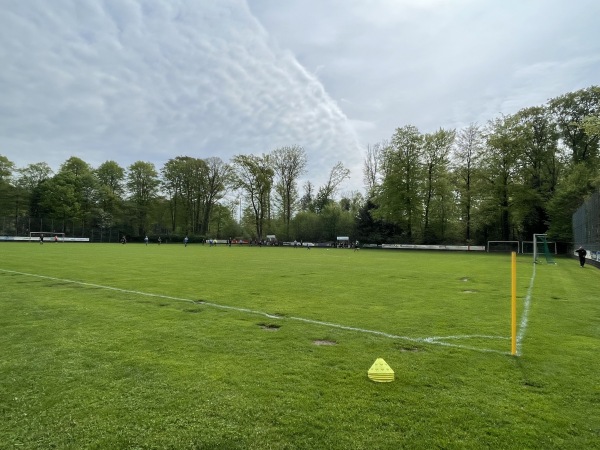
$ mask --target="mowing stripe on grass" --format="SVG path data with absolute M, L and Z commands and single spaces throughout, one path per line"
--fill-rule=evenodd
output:
M 271 318 L 293 320 L 323 326 L 362 333 L 371 334 L 388 338 L 418 343 L 438 345 L 481 352 L 494 353 L 505 355 L 510 355 L 510 352 L 505 352 L 493 349 L 481 348 L 445 342 L 444 340 L 469 339 L 477 338 L 482 339 L 511 339 L 506 337 L 495 336 L 475 335 L 415 338 L 406 336 L 395 335 L 381 331 L 371 330 L 328 322 L 298 317 L 276 315 L 256 310 L 213 303 L 202 300 L 195 300 L 165 295 L 125 289 L 109 286 L 42 275 L 9 270 L 0 268 L 0 272 L 8 273 L 51 280 L 104 289 L 125 293 L 197 304 L 256 315 L 261 315 Z

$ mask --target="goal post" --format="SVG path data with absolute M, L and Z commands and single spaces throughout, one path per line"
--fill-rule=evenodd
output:
M 41 237 L 43 236 L 43 242 L 65 242 L 65 233 L 61 232 L 29 232 L 29 238 L 30 242 L 39 242 Z
M 552 254 L 556 254 L 556 242 L 547 242 L 547 234 L 533 234 L 533 240 L 532 244 L 533 260 L 534 264 L 540 262 L 540 256 L 543 255 L 545 259 L 548 264 L 555 264 Z M 551 250 L 551 246 L 553 246 L 553 251 Z
M 487 253 L 493 252 L 497 252 L 512 253 L 512 252 L 519 253 L 520 247 L 519 241 L 487 241 Z

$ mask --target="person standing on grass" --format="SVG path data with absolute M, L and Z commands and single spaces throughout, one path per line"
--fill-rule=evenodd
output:
M 189 237 L 185 236 L 184 241 L 184 247 L 187 247 L 188 242 L 188 238 Z
M 147 247 L 149 240 L 147 234 L 144 239 L 145 244 Z
M 579 257 L 580 266 L 583 268 L 584 267 L 586 258 L 587 252 L 581 245 L 578 249 L 574 252 L 577 253 Z
M 42 233 L 39 238 L 40 245 L 41 244 L 45 243 L 44 242 L 44 236 Z
M 158 244 L 160 247 L 162 240 L 161 242 L 161 238 L 159 235 L 158 240 Z

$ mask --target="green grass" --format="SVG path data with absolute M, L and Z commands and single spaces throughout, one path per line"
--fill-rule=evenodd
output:
M 600 305 L 596 292 L 600 279 L 600 271 L 591 267 L 582 270 L 574 259 L 558 259 L 557 266 L 537 265 L 520 357 L 510 356 L 510 257 L 506 255 L 427 252 L 228 247 L 115 244 L 4 244 L 0 248 L 0 448 L 57 449 L 360 449 L 439 448 L 456 449 L 511 448 L 569 449 L 600 448 L 600 361 Z M 519 257 L 517 291 L 520 321 L 534 271 L 530 257 Z M 382 357 L 395 371 L 394 383 L 373 383 L 366 373 L 377 357 Z M 315 345 L 315 341 L 329 341 L 336 345 Z

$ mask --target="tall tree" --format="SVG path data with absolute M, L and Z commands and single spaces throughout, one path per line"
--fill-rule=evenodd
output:
M 519 153 L 519 185 L 516 189 L 514 214 L 520 216 L 521 237 L 529 240 L 534 233 L 543 233 L 547 231 L 549 218 L 547 208 L 548 202 L 554 194 L 557 185 L 562 164 L 560 160 L 558 145 L 558 135 L 555 124 L 551 119 L 547 109 L 543 107 L 530 107 L 522 110 L 515 114 L 514 133 L 519 137 L 521 149 Z
M 437 198 L 442 200 L 435 203 L 439 206 L 440 232 L 445 229 L 445 222 L 448 218 L 446 212 L 445 204 L 450 198 L 448 178 L 449 154 L 456 135 L 455 130 L 447 130 L 441 129 L 436 132 L 424 136 L 422 159 L 424 172 L 423 201 L 424 218 L 423 216 L 423 238 L 425 243 L 434 243 L 443 236 L 434 236 L 430 222 L 430 218 L 432 207 L 432 202 Z
M 375 217 L 399 226 L 404 234 L 403 240 L 413 243 L 415 227 L 421 226 L 422 199 L 421 195 L 422 173 L 421 159 L 423 151 L 423 137 L 416 127 L 408 125 L 397 129 L 392 138 L 391 144 L 384 152 L 382 160 L 382 169 L 383 177 L 381 185 L 378 190 L 375 202 L 379 208 L 371 210 Z
M 275 192 L 280 202 L 282 217 L 286 232 L 286 237 L 289 238 L 290 234 L 290 224 L 295 205 L 298 200 L 298 191 L 297 186 L 298 178 L 306 171 L 307 157 L 303 148 L 298 146 L 292 146 L 290 147 L 281 147 L 276 149 L 271 153 L 271 157 L 274 171 L 277 178 L 275 184 Z
M 484 141 L 482 131 L 476 123 L 472 123 L 458 133 L 456 143 L 452 157 L 453 165 L 453 173 L 456 180 L 456 191 L 460 212 L 461 221 L 464 223 L 464 236 L 466 242 L 470 242 L 472 238 L 472 229 L 473 225 L 472 214 L 476 201 L 478 193 L 478 170 L 483 152 L 484 146 Z
M 59 175 L 64 175 L 69 174 L 73 177 L 62 177 L 62 181 L 67 182 L 72 182 L 78 206 L 78 212 L 77 217 L 72 217 L 82 220 L 85 224 L 90 224 L 96 205 L 98 185 L 98 180 L 95 173 L 90 165 L 78 157 L 71 157 L 60 166 Z
M 36 206 L 39 218 L 44 217 L 59 221 L 61 232 L 67 232 L 68 222 L 80 218 L 82 209 L 82 197 L 78 189 L 78 182 L 75 174 L 67 171 L 57 173 L 54 177 L 41 183 L 35 190 L 38 191 L 39 199 Z M 55 223 L 53 229 L 51 230 L 46 227 L 37 231 L 56 231 L 60 228 Z
M 99 183 L 98 194 L 98 202 L 99 210 L 97 220 L 101 229 L 107 228 L 113 224 L 115 217 L 119 216 L 122 208 L 125 192 L 125 170 L 116 161 L 106 161 L 97 168 L 95 172 Z
M 234 183 L 234 187 L 244 191 L 253 218 L 256 238 L 262 241 L 265 224 L 268 214 L 270 199 L 270 194 L 273 182 L 274 172 L 268 155 L 257 156 L 255 155 L 237 155 L 233 157 Z
M 134 214 L 137 221 L 134 226 L 137 228 L 138 235 L 144 233 L 148 230 L 149 222 L 148 222 L 153 202 L 157 199 L 160 182 L 154 164 L 149 162 L 137 161 L 128 167 L 126 182 L 126 186 L 129 193 L 129 198 L 133 207 Z
M 222 159 L 217 157 L 211 157 L 204 160 L 207 168 L 206 178 L 204 183 L 203 208 L 203 213 L 200 231 L 206 234 L 209 229 L 209 224 L 212 216 L 213 210 L 218 201 L 222 199 L 232 182 L 232 167 L 228 164 L 224 163 Z
M 515 131 L 516 119 L 512 116 L 506 116 L 489 122 L 487 137 L 487 149 L 485 159 L 483 160 L 484 176 L 489 188 L 486 203 L 488 208 L 485 212 L 489 219 L 491 239 L 510 240 L 515 237 L 512 228 L 515 223 L 513 211 L 516 187 L 518 186 L 518 163 L 522 146 L 519 135 Z
M 35 217 L 40 217 L 40 212 L 41 208 L 40 203 L 42 190 L 41 184 L 51 178 L 54 173 L 48 164 L 44 162 L 28 164 L 25 168 L 18 169 L 18 178 L 17 183 L 20 193 L 15 204 L 15 229 L 19 228 L 17 224 L 19 215 L 23 213 L 24 215 L 26 208 L 29 215 Z
M 206 195 L 207 188 L 206 184 L 208 176 L 208 167 L 205 161 L 199 158 L 185 157 L 179 157 L 183 163 L 182 166 L 183 171 L 181 181 L 181 193 L 185 207 L 187 220 L 187 231 L 194 233 L 200 232 L 201 224 L 201 218 L 206 207 L 204 200 Z
M 176 233 L 177 227 L 180 202 L 182 202 L 182 188 L 184 175 L 185 171 L 184 167 L 186 163 L 185 159 L 182 157 L 177 157 L 168 160 L 163 166 L 161 170 L 162 178 L 162 187 L 167 195 L 167 199 L 169 206 L 171 231 Z
M 384 149 L 390 146 L 387 141 L 382 141 L 384 142 L 374 144 L 373 146 L 368 145 L 363 165 L 363 179 L 365 183 L 367 194 L 369 196 L 373 195 L 376 187 L 379 184 L 381 175 L 380 170 Z

